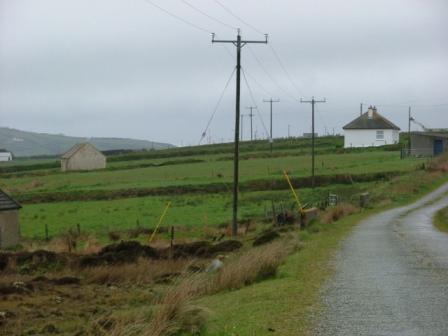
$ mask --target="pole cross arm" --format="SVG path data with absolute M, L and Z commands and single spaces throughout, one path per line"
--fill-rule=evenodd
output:
M 268 42 L 268 36 L 269 35 L 265 34 L 265 40 L 240 40 L 241 46 L 241 47 L 245 45 L 246 44 L 251 44 L 255 43 L 260 44 L 267 44 Z M 215 39 L 215 33 L 212 33 L 212 43 L 230 43 L 235 44 L 239 41 L 235 40 L 225 40 Z

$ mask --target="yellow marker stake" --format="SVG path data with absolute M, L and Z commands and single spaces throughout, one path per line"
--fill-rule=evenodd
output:
M 284 176 L 288 183 L 292 193 L 294 197 L 298 207 L 300 213 L 303 213 L 303 208 L 298 197 L 290 180 L 289 176 L 285 170 L 284 172 Z
M 171 204 L 171 202 L 168 202 L 160 218 L 158 223 L 149 240 L 149 243 L 151 243 L 154 237 L 158 230 L 158 229 L 162 222 L 167 212 L 167 211 Z

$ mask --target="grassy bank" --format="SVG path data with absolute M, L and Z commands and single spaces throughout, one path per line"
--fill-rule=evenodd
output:
M 440 210 L 439 210 L 434 218 L 434 224 L 440 231 L 448 233 L 448 207 L 447 207 Z
M 319 290 L 332 273 L 330 260 L 342 241 L 357 223 L 371 215 L 392 207 L 410 203 L 448 181 L 447 177 L 438 173 L 420 172 L 412 176 L 404 176 L 382 186 L 377 192 L 382 192 L 383 201 L 379 203 L 377 207 L 346 217 L 330 225 L 319 224 L 299 234 L 304 247 L 297 253 L 289 257 L 281 269 L 278 277 L 240 290 L 203 298 L 199 303 L 211 310 L 206 335 L 269 335 L 273 333 L 281 335 L 310 335 L 310 329 L 315 322 L 312 316 L 319 311 Z

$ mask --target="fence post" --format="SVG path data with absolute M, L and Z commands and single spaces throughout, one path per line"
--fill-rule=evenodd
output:
M 173 258 L 173 254 L 174 238 L 175 233 L 174 229 L 174 226 L 171 226 L 170 243 L 170 258 Z
M 48 227 L 47 223 L 45 223 L 45 240 L 47 241 L 49 240 Z
M 272 214 L 273 224 L 276 225 L 277 225 L 277 218 L 275 206 L 273 199 L 271 202 L 272 202 Z

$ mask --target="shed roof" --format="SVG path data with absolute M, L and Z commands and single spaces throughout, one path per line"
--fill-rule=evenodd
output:
M 96 149 L 92 144 L 88 143 L 80 143 L 75 145 L 66 152 L 60 157 L 63 159 L 68 159 L 70 158 L 81 149 L 85 147 L 85 146 L 89 146 L 100 153 L 102 153 Z
M 21 207 L 21 205 L 14 200 L 2 190 L 0 188 L 0 211 L 15 210 L 20 209 Z
M 343 127 L 344 130 L 359 129 L 387 129 L 400 130 L 400 128 L 384 117 L 377 112 L 374 108 L 371 114 L 371 117 L 369 117 L 369 112 L 366 112 Z
M 438 132 L 424 131 L 422 132 L 414 131 L 410 133 L 412 134 L 410 135 L 416 135 L 429 137 L 444 138 L 448 138 L 448 132 Z

